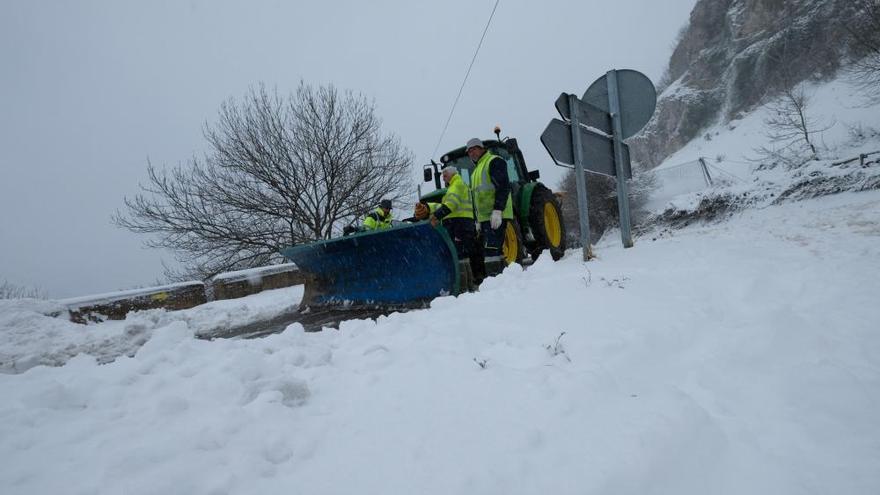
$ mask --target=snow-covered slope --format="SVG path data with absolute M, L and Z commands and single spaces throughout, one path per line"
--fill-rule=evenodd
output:
M 0 487 L 3 494 L 64 493 L 363 493 L 655 493 L 659 494 L 828 493 L 871 494 L 880 492 L 880 333 L 877 295 L 880 290 L 880 191 L 843 194 L 747 211 L 729 221 L 639 238 L 635 247 L 624 251 L 614 235 L 596 249 L 600 258 L 584 265 L 574 250 L 557 264 L 544 257 L 526 271 L 513 266 L 474 294 L 436 299 L 429 310 L 341 324 L 340 329 L 305 334 L 299 325 L 260 340 L 194 340 L 202 319 L 167 320 L 136 353 L 102 365 L 82 354 L 60 367 L 36 366 L 19 375 L 0 374 Z M 249 298 L 253 307 L 261 297 L 286 306 L 271 292 Z
M 191 309 L 171 312 L 157 309 L 129 313 L 125 321 L 109 321 L 100 324 L 84 326 L 67 321 L 67 305 L 72 299 L 61 302 L 29 299 L 15 300 L 0 300 L 0 373 L 19 373 L 38 365 L 59 366 L 80 353 L 92 355 L 100 362 L 108 362 L 121 355 L 132 355 L 151 337 L 153 330 L 181 320 L 198 335 L 205 337 L 223 333 L 227 329 L 273 318 L 295 307 L 303 293 L 302 285 L 269 292 L 254 297 L 210 302 Z
M 815 129 L 821 131 L 812 136 L 821 156 L 831 159 L 880 150 L 880 102 L 869 102 L 862 93 L 842 76 L 836 80 L 820 83 L 805 83 L 800 86 L 809 100 L 804 113 L 815 122 Z M 658 168 L 665 168 L 693 160 L 701 156 L 706 158 L 709 163 L 730 173 L 736 177 L 748 180 L 758 155 L 755 149 L 761 146 L 769 146 L 764 120 L 771 114 L 765 105 L 735 121 L 718 122 L 701 132 L 700 136 L 666 159 Z
M 649 173 L 656 178 L 653 191 L 640 213 L 641 217 L 668 219 L 689 215 L 693 210 L 701 208 L 715 214 L 721 209 L 763 208 L 769 205 L 848 190 L 854 191 L 880 189 L 880 101 L 870 102 L 844 77 L 829 82 L 804 84 L 800 86 L 808 97 L 806 115 L 814 124 L 811 139 L 817 149 L 817 158 L 795 168 L 785 164 L 771 165 L 771 160 L 761 156 L 759 149 L 781 149 L 784 143 L 770 141 L 765 121 L 770 115 L 769 107 L 761 107 L 737 120 L 717 123 L 704 130 L 699 138 L 693 140 Z M 699 159 L 705 163 L 706 170 L 714 182 L 714 186 L 708 186 Z M 861 166 L 859 156 L 863 153 L 865 167 Z

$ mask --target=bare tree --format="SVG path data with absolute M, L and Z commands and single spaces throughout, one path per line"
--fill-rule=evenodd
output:
M 616 220 L 616 208 L 615 183 L 614 179 L 598 174 L 585 173 L 585 181 L 588 200 L 588 212 L 590 231 L 590 243 L 596 242 L 602 235 Z M 569 247 L 580 246 L 580 235 L 579 210 L 575 170 L 569 170 L 564 175 L 558 188 L 562 193 L 560 204 L 567 234 Z
M 810 99 L 802 85 L 784 89 L 779 98 L 768 104 L 769 115 L 764 119 L 765 135 L 772 143 L 768 146 L 762 146 L 755 150 L 761 162 L 772 167 L 778 164 L 782 164 L 789 168 L 795 168 L 811 160 L 818 159 L 819 155 L 814 141 L 816 135 L 830 128 L 833 124 L 822 125 L 813 117 L 808 114 Z
M 264 88 L 252 89 L 241 102 L 230 100 L 221 105 L 218 123 L 203 130 L 211 149 L 204 157 L 170 169 L 158 169 L 148 162 L 148 183 L 141 186 L 143 193 L 125 200 L 128 211 L 114 215 L 116 224 L 137 233 L 152 234 L 147 246 L 171 248 L 184 267 L 182 271 L 166 268 L 166 275 L 173 279 L 206 278 L 220 272 L 269 264 L 280 259 L 280 248 L 332 237 L 347 223 L 354 222 L 385 198 L 398 201 L 410 192 L 411 154 L 393 135 L 384 135 L 373 104 L 360 94 L 338 91 L 332 86 L 313 87 L 301 82 L 295 93 L 285 97 Z
M 786 2 L 783 14 L 786 26 L 777 34 L 781 39 L 777 49 L 768 54 L 768 63 L 775 67 L 775 76 L 768 81 L 765 97 L 769 114 L 764 120 L 765 136 L 770 140 L 770 145 L 758 147 L 754 150 L 758 156 L 755 160 L 763 167 L 771 168 L 781 164 L 789 168 L 795 168 L 820 157 L 815 142 L 815 136 L 833 126 L 834 122 L 825 126 L 809 113 L 810 98 L 802 81 L 811 75 L 803 72 L 804 62 L 798 59 L 804 55 L 797 48 L 805 43 L 809 37 L 817 35 L 811 28 L 812 24 L 800 22 L 792 4 Z
M 18 299 L 27 298 L 46 299 L 47 296 L 44 290 L 34 288 L 30 288 L 16 285 L 5 280 L 0 283 L 0 299 Z
M 856 83 L 866 94 L 871 104 L 880 101 L 880 0 L 852 0 L 853 6 L 858 12 L 853 18 L 853 24 L 846 26 L 850 41 L 850 45 L 855 61 L 851 67 L 850 73 Z

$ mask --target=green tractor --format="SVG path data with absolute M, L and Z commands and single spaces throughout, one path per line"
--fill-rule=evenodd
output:
M 507 163 L 507 170 L 511 185 L 514 221 L 508 222 L 503 245 L 503 253 L 508 263 L 522 263 L 528 255 L 533 261 L 546 249 L 555 261 L 563 256 L 566 246 L 566 237 L 561 208 L 553 192 L 546 186 L 537 180 L 540 174 L 538 170 L 528 171 L 522 152 L 513 138 L 500 139 L 500 129 L 496 128 L 495 133 L 498 139 L 483 141 L 483 146 L 490 152 L 504 159 Z M 442 166 L 433 161 L 424 168 L 424 182 L 434 182 L 436 190 L 421 196 L 420 202 L 428 204 L 441 202 L 446 189 L 441 187 L 440 168 L 451 165 L 458 169 L 463 180 L 470 186 L 471 174 L 475 166 L 467 155 L 465 147 L 460 147 L 444 154 L 441 158 Z
M 421 306 L 437 296 L 454 295 L 476 288 L 485 273 L 482 256 L 471 256 L 468 264 L 458 259 L 453 242 L 445 229 L 433 227 L 429 222 L 414 217 L 391 228 L 357 233 L 314 243 L 291 246 L 282 250 L 282 254 L 295 263 L 307 281 L 300 307 L 386 308 Z M 538 171 L 528 171 L 515 139 L 500 139 L 500 131 L 496 129 L 499 139 L 483 141 L 484 147 L 507 162 L 513 197 L 514 221 L 507 224 L 502 252 L 509 263 L 524 262 L 527 255 L 533 260 L 547 249 L 555 261 L 564 255 L 566 237 L 559 204 L 551 190 L 538 181 Z M 442 164 L 456 166 L 467 184 L 474 166 L 462 147 L 446 153 L 441 159 Z M 436 190 L 420 198 L 421 203 L 439 203 L 446 191 L 440 188 L 440 165 L 434 162 L 425 169 L 425 181 L 434 181 Z

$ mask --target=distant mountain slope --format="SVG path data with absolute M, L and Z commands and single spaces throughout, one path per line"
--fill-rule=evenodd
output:
M 781 90 L 809 79 L 823 80 L 834 76 L 850 57 L 849 37 L 845 27 L 854 20 L 856 9 L 851 0 L 699 0 L 695 6 L 670 59 L 665 81 L 659 84 L 661 91 L 655 116 L 642 133 L 630 141 L 637 161 L 654 166 L 696 137 L 708 126 L 718 121 L 724 122 L 741 116 Z

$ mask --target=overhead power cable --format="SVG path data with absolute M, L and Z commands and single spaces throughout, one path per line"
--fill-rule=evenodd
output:
M 448 128 L 461 95 L 475 61 L 491 23 L 500 0 L 496 0 L 492 11 L 483 32 L 466 73 L 460 87 L 440 136 L 431 155 L 432 159 L 434 157 Z

